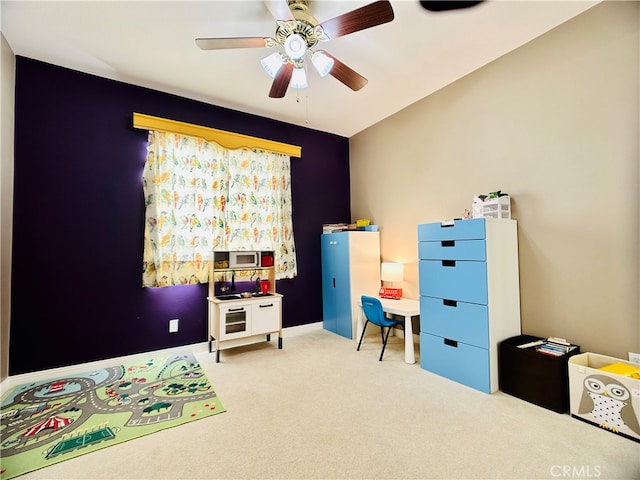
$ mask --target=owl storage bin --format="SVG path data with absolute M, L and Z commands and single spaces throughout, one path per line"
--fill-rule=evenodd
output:
M 570 412 L 571 416 L 630 439 L 640 443 L 640 379 L 634 378 L 633 367 L 640 368 L 629 362 L 616 358 L 594 353 L 582 353 L 571 357 L 568 362 L 570 402 Z M 623 365 L 630 368 L 621 368 Z

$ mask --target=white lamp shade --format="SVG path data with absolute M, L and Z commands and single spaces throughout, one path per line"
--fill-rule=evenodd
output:
M 334 60 L 330 57 L 323 51 L 320 50 L 313 53 L 311 57 L 311 61 L 321 77 L 325 77 L 331 70 L 334 64 Z
M 279 70 L 283 64 L 283 59 L 282 55 L 278 52 L 274 52 L 260 61 L 265 71 L 273 78 Z
M 307 87 L 307 80 L 305 70 L 302 68 L 295 67 L 293 70 L 290 82 L 290 87 L 298 89 L 303 89 Z
M 399 263 L 387 262 L 383 262 L 381 265 L 381 280 L 391 282 L 399 282 L 403 281 L 403 272 L 404 268 L 403 264 Z
M 301 35 L 297 34 L 290 34 L 286 39 L 284 44 L 284 48 L 287 55 L 292 59 L 297 60 L 301 59 L 304 55 L 306 51 L 306 44 L 305 40 Z

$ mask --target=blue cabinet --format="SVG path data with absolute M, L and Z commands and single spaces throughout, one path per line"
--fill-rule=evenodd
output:
M 488 218 L 424 224 L 418 226 L 419 280 L 420 302 L 420 359 L 422 368 L 490 394 L 498 389 L 498 345 L 502 340 L 520 334 L 520 311 L 517 227 L 515 220 Z
M 352 339 L 356 328 L 356 324 L 359 313 L 359 300 L 361 295 L 377 295 L 380 285 L 380 259 L 379 232 L 350 231 L 326 234 L 321 235 L 323 314 L 323 328 L 347 338 Z

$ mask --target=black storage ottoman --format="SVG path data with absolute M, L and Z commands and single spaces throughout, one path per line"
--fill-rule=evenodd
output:
M 522 344 L 545 339 L 529 335 L 520 335 L 502 341 L 499 346 L 499 387 L 503 392 L 559 413 L 566 413 L 569 409 L 568 366 L 568 359 L 572 356 L 581 352 L 579 346 L 564 355 L 558 356 L 547 355 L 536 351 L 536 347 L 518 348 Z

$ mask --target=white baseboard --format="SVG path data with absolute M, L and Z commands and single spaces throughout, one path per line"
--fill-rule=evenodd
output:
M 28 373 L 10 376 L 3 380 L 0 384 L 0 399 L 4 399 L 5 394 L 9 392 L 17 385 L 41 381 L 53 378 L 62 377 L 70 374 L 87 372 L 88 371 L 112 366 L 116 364 L 138 359 L 147 359 L 151 357 L 166 355 L 182 352 L 186 349 L 191 350 L 194 354 L 203 353 L 208 353 L 209 345 L 208 341 L 203 343 L 192 344 L 149 352 L 118 357 L 92 362 Z M 315 330 L 322 329 L 322 322 L 284 328 L 283 331 L 283 338 L 291 337 L 301 335 Z
M 322 330 L 323 326 L 323 321 L 318 322 L 296 326 L 284 328 L 283 331 L 283 338 L 292 337 L 308 333 L 313 331 Z

